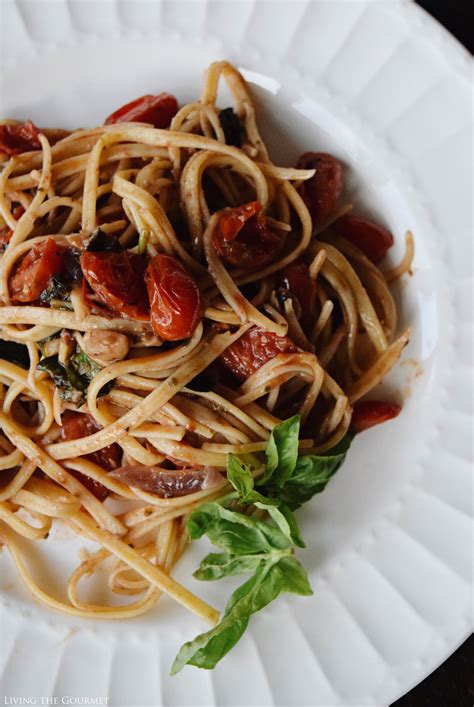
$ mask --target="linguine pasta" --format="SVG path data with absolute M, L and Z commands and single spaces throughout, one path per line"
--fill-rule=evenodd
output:
M 318 221 L 308 204 L 312 184 L 323 175 L 325 162 L 291 168 L 273 165 L 259 134 L 251 95 L 241 75 L 228 62 L 216 62 L 207 70 L 200 100 L 174 111 L 169 127 L 152 127 L 153 121 L 116 122 L 74 132 L 42 130 L 35 138 L 37 147 L 4 155 L 0 180 L 0 209 L 4 249 L 0 259 L 0 431 L 0 535 L 30 591 L 49 607 L 82 617 L 128 618 L 150 611 L 164 592 L 212 624 L 220 614 L 174 579 L 171 572 L 187 545 L 186 519 L 194 509 L 230 490 L 225 474 L 228 453 L 246 455 L 258 470 L 272 429 L 289 414 L 301 415 L 300 454 L 320 454 L 334 447 L 349 430 L 354 404 L 377 385 L 397 361 L 410 333 L 397 331 L 397 311 L 387 283 L 409 271 L 413 254 L 413 238 L 407 234 L 407 254 L 400 265 L 384 273 L 347 229 L 349 205 L 338 204 Z M 99 546 L 95 554 L 84 553 L 76 570 L 70 576 L 62 599 L 40 587 L 30 572 L 18 537 L 42 542 L 58 522 Z M 94 605 L 81 599 L 80 579 L 106 566 L 110 591 L 127 599 L 127 604 Z M 217 108 L 218 84 L 224 78 L 234 98 L 233 112 Z M 172 268 L 166 277 L 179 277 L 168 292 L 160 264 Z

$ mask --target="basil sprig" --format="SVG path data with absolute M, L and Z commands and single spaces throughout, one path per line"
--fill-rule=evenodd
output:
M 173 664 L 171 674 L 176 674 L 187 664 L 211 670 L 231 649 L 241 637 L 248 625 L 251 615 L 263 608 L 284 592 L 307 596 L 313 594 L 305 569 L 294 555 L 295 547 L 305 547 L 293 511 L 317 493 L 322 491 L 331 477 L 342 465 L 353 437 L 349 434 L 332 450 L 324 455 L 298 455 L 300 419 L 294 416 L 274 428 L 267 447 L 265 468 L 261 474 L 235 455 L 229 455 L 227 462 L 227 476 L 235 491 L 196 509 L 188 518 L 187 527 L 191 539 L 197 539 L 205 535 L 222 552 L 207 554 L 194 574 L 197 579 L 209 581 L 233 575 L 253 573 L 231 596 L 221 620 L 214 628 L 182 646 Z M 257 509 L 264 509 L 270 515 L 268 520 L 260 519 Z

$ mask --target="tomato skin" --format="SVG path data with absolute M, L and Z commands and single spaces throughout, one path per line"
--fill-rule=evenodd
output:
M 0 154 L 15 155 L 34 150 L 41 150 L 41 144 L 38 139 L 39 131 L 31 121 L 14 125 L 0 125 Z
M 170 94 L 166 93 L 161 93 L 157 95 L 146 95 L 136 99 L 126 104 L 107 117 L 104 124 L 107 125 L 122 122 L 139 122 L 150 123 L 156 128 L 164 129 L 169 127 L 172 119 L 178 111 L 178 104 L 176 98 Z
M 150 319 L 153 330 L 161 339 L 169 341 L 177 341 L 191 336 L 202 317 L 203 311 L 201 295 L 197 284 L 193 277 L 178 260 L 171 256 L 159 253 L 150 260 L 145 275 L 145 280 L 151 307 Z
M 285 336 L 279 336 L 274 333 L 266 331 L 257 327 L 252 327 L 222 353 L 220 359 L 224 366 L 232 372 L 240 381 L 244 381 L 268 361 L 281 353 L 294 353 L 298 350 L 289 337 Z
M 341 163 L 331 155 L 323 153 L 306 152 L 298 160 L 297 167 L 301 169 L 315 169 L 317 173 L 311 178 L 303 182 L 300 188 L 300 193 L 310 213 L 314 228 L 322 225 L 330 216 L 334 210 L 337 201 L 342 191 L 343 181 L 343 171 Z
M 300 322 L 304 331 L 308 332 L 313 327 L 316 314 L 316 285 L 310 274 L 309 268 L 303 261 L 295 261 L 287 266 L 278 273 L 277 281 L 277 285 L 287 290 L 296 297 L 301 308 L 302 314 Z
M 354 431 L 358 433 L 396 417 L 401 412 L 401 406 L 397 404 L 378 400 L 356 402 L 353 407 L 353 412 L 351 420 L 351 426 Z
M 61 432 L 61 439 L 65 441 L 77 439 L 91 435 L 102 429 L 91 415 L 67 410 L 62 415 L 63 426 Z M 102 449 L 90 454 L 84 456 L 84 458 L 89 460 L 108 471 L 115 469 L 120 465 L 121 457 L 121 450 L 118 444 L 115 443 Z M 77 471 L 70 470 L 70 473 L 74 476 L 95 496 L 102 501 L 108 496 L 110 492 L 104 485 L 88 476 Z
M 347 214 L 338 219 L 332 226 L 336 232 L 348 240 L 362 251 L 372 262 L 377 263 L 382 260 L 394 242 L 393 235 L 386 229 L 370 221 L 351 215 Z
M 37 300 L 43 291 L 48 285 L 51 276 L 59 274 L 62 268 L 65 253 L 65 249 L 57 245 L 53 238 L 49 238 L 33 246 L 18 266 L 9 283 L 12 300 L 25 303 Z
M 85 251 L 80 258 L 80 264 L 85 279 L 101 303 L 117 314 L 127 316 L 141 320 L 149 320 L 149 308 L 146 290 L 143 278 L 146 263 L 141 256 L 127 252 Z
M 213 243 L 217 252 L 225 261 L 231 265 L 248 269 L 262 268 L 272 262 L 282 247 L 283 241 L 282 237 L 271 231 L 267 227 L 262 205 L 258 202 L 254 201 L 223 212 L 213 237 Z

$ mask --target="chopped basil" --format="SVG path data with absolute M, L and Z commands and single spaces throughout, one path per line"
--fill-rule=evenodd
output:
M 79 407 L 84 402 L 88 384 L 88 381 L 77 372 L 74 366 L 68 363 L 64 364 L 60 362 L 57 355 L 53 355 L 42 359 L 38 364 L 38 369 L 44 371 L 48 372 L 59 392 L 60 397 L 64 400 L 75 404 Z
M 86 250 L 94 252 L 119 252 L 122 250 L 118 238 L 112 235 L 107 234 L 99 228 L 91 234 Z
M 102 368 L 83 352 L 78 346 L 76 352 L 64 363 L 60 362 L 57 355 L 51 356 L 41 359 L 38 365 L 38 370 L 43 370 L 48 372 L 59 391 L 60 397 L 79 406 L 85 401 L 88 387 L 90 383 L 95 376 Z M 98 396 L 107 394 L 113 385 L 113 381 L 104 385 Z
M 40 301 L 44 303 L 56 300 L 63 302 L 68 302 L 70 293 L 73 285 L 79 283 L 82 279 L 82 271 L 80 265 L 80 251 L 74 248 L 69 248 L 65 250 L 61 272 L 58 274 L 50 277 L 47 288 L 40 294 Z
M 231 107 L 219 111 L 219 119 L 225 136 L 226 144 L 238 147 L 241 147 L 244 134 L 244 129 L 240 120 Z
M 69 297 L 70 289 L 59 277 L 52 276 L 49 281 L 47 288 L 41 292 L 40 299 L 41 302 L 48 302 L 54 299 L 64 301 Z

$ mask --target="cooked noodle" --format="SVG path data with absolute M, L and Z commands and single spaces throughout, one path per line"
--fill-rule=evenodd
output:
M 115 619 L 135 616 L 151 609 L 164 592 L 212 624 L 219 613 L 172 578 L 171 571 L 187 545 L 185 519 L 194 508 L 228 490 L 225 471 L 227 454 L 252 454 L 259 464 L 272 428 L 292 411 L 300 413 L 303 426 L 302 453 L 328 450 L 344 436 L 351 421 L 352 403 L 371 390 L 394 365 L 409 337 L 409 331 L 396 337 L 396 308 L 386 283 L 408 271 L 413 257 L 413 238 L 407 234 L 407 254 L 399 266 L 384 273 L 354 245 L 340 236 L 334 221 L 350 209 L 344 205 L 315 230 L 299 187 L 314 176 L 314 170 L 273 166 L 257 128 L 252 100 L 243 78 L 228 62 L 214 63 L 207 72 L 200 101 L 181 107 L 167 130 L 140 123 L 117 123 L 73 132 L 44 130 L 39 136 L 40 148 L 19 154 L 4 162 L 0 183 L 0 211 L 5 229 L 12 231 L 0 262 L 0 342 L 25 344 L 29 362 L 26 368 L 5 356 L 0 359 L 1 402 L 0 537 L 7 546 L 22 577 L 34 595 L 49 606 L 74 615 Z M 100 223 L 102 231 L 132 253 L 165 254 L 178 260 L 197 281 L 203 301 L 202 319 L 184 339 L 164 342 L 146 319 L 106 309 L 98 296 L 75 283 L 68 297 L 53 297 L 46 301 L 17 301 L 10 284 L 27 256 L 52 238 L 56 247 L 84 252 Z M 42 590 L 30 572 L 18 537 L 43 541 L 58 522 L 100 546 L 94 555 L 85 554 L 68 581 L 64 601 Z M 284 244 L 270 263 L 251 269 L 227 263 L 215 246 L 224 209 L 252 201 L 259 201 L 268 227 Z M 291 350 L 281 350 L 240 383 L 221 376 L 203 388 L 198 378 L 218 369 L 217 360 L 254 327 L 294 342 Z M 279 292 L 275 274 L 301 257 L 306 262 L 317 294 L 311 327 L 303 328 L 300 302 Z M 64 368 L 74 352 L 83 350 L 96 367 L 80 400 L 68 397 L 42 363 L 55 355 Z M 110 588 L 115 594 L 140 598 L 127 605 L 95 605 L 80 599 L 79 580 L 107 566 Z M 226 143 L 226 133 L 216 101 L 220 77 L 227 81 L 245 137 L 240 148 Z M 66 437 L 64 430 L 75 414 L 90 415 L 88 433 Z M 125 348 L 115 359 L 103 360 L 119 342 Z M 111 467 L 102 463 L 113 444 L 115 460 Z M 172 492 L 178 478 L 188 486 L 185 493 Z M 125 510 L 115 511 L 112 500 L 128 504 Z M 164 478 L 169 486 L 163 493 L 159 486 Z

